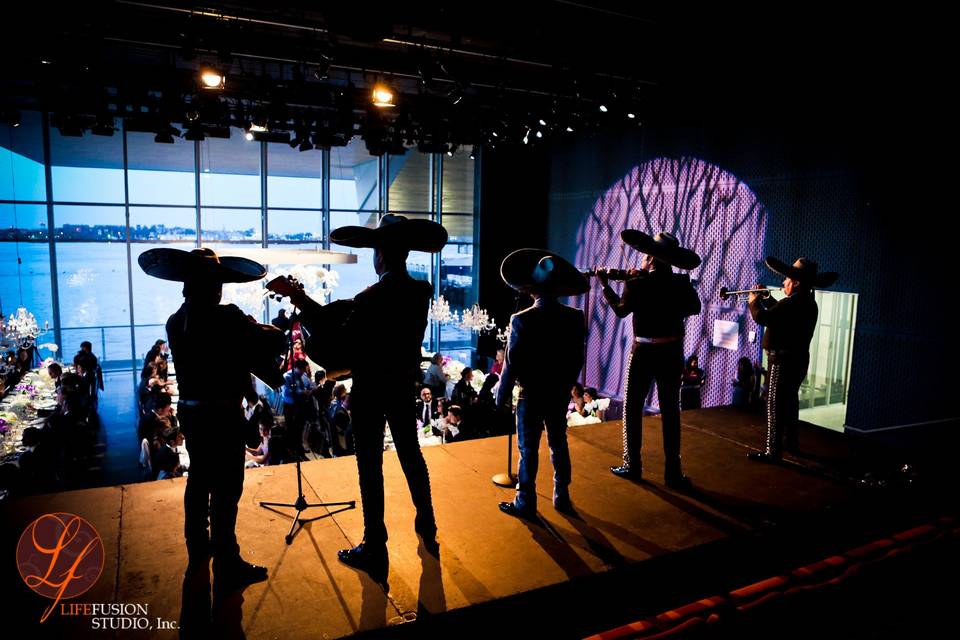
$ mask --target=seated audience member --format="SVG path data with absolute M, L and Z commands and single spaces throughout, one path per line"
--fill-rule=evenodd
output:
M 575 383 L 571 390 L 571 399 L 568 405 L 568 414 L 574 412 L 581 413 L 583 408 L 584 402 L 583 396 L 584 392 L 584 387 L 579 383 Z
M 592 387 L 588 387 L 584 389 L 582 398 L 583 402 L 583 406 L 580 413 L 583 417 L 596 417 L 601 418 L 600 414 L 599 395 L 596 389 Z
M 753 366 L 747 357 L 741 357 L 738 361 L 736 378 L 733 382 L 732 406 L 749 407 L 753 402 L 753 396 L 756 385 Z
M 473 387 L 471 383 L 473 379 L 473 371 L 469 366 L 463 368 L 460 379 L 456 384 L 451 395 L 451 403 L 459 406 L 463 409 L 470 407 L 477 401 L 477 392 Z
M 154 396 L 149 403 L 152 408 L 141 417 L 138 426 L 138 436 L 141 440 L 145 438 L 153 439 L 158 434 L 170 428 L 178 428 L 176 417 L 173 413 L 171 396 L 160 393 Z
M 50 377 L 53 381 L 56 389 L 60 387 L 61 377 L 63 373 L 62 367 L 58 362 L 53 362 L 47 366 L 47 372 Z
M 257 448 L 246 447 L 246 451 L 251 455 L 251 460 L 248 460 L 246 467 L 264 466 L 269 464 L 269 443 L 271 431 L 271 424 L 262 423 L 258 426 L 261 438 L 261 442 Z
M 698 358 L 695 354 L 688 357 L 681 375 L 681 388 L 680 392 L 681 404 L 681 409 L 697 409 L 701 408 L 701 388 L 705 382 L 705 373 L 698 365 Z
M 422 427 L 430 424 L 439 417 L 437 410 L 437 403 L 433 398 L 432 389 L 427 386 L 423 386 L 420 391 L 420 396 L 416 403 L 416 414 L 418 427 Z
M 423 382 L 424 385 L 430 387 L 433 396 L 438 399 L 446 397 L 446 377 L 443 371 L 442 366 L 443 357 L 438 351 L 431 359 L 431 363 L 424 375 Z
M 182 444 L 183 438 L 179 430 L 175 428 L 169 428 L 162 433 L 159 439 L 159 445 L 155 452 L 152 462 L 152 466 L 156 471 L 158 480 L 173 478 L 182 475 L 179 453 L 176 448 Z
M 16 362 L 18 372 L 21 378 L 33 368 L 33 365 L 35 347 L 26 347 L 18 349 L 17 353 Z
M 442 417 L 446 415 L 448 406 L 449 406 L 449 401 L 442 397 L 437 399 L 437 413 L 438 417 Z
M 497 350 L 494 361 L 489 370 L 488 373 L 497 375 L 499 380 L 499 376 L 502 375 L 502 371 L 504 363 L 504 359 L 505 355 L 504 349 L 501 348 Z
M 47 426 L 55 443 L 57 452 L 56 458 L 72 470 L 74 462 L 85 456 L 92 445 L 92 435 L 89 425 L 88 403 L 89 397 L 85 394 L 83 380 L 78 374 L 68 372 L 61 375 L 61 385 L 57 391 L 57 406 L 47 420 Z
M 498 418 L 498 413 L 492 389 L 499 381 L 499 374 L 491 373 L 486 376 L 478 395 L 477 402 L 468 413 L 468 420 L 474 437 L 485 437 L 499 432 L 496 422 Z
M 331 431 L 331 448 L 334 456 L 350 455 L 354 453 L 354 442 L 352 428 L 352 420 L 349 411 L 349 396 L 346 390 L 346 385 L 338 383 L 333 390 L 333 397 L 327 411 L 327 416 Z
M 447 413 L 434 429 L 434 434 L 443 437 L 444 442 L 450 442 L 459 441 L 467 439 L 466 433 L 463 431 L 462 414 L 462 408 L 457 405 L 452 405 L 447 409 Z

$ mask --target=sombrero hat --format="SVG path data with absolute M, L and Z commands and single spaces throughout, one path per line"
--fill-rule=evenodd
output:
M 677 238 L 672 234 L 665 232 L 659 233 L 652 237 L 638 230 L 632 229 L 627 229 L 621 232 L 621 238 L 626 244 L 639 251 L 680 269 L 691 270 L 701 265 L 701 259 L 696 253 L 689 249 L 681 247 Z
M 549 251 L 531 248 L 525 248 L 514 251 L 503 260 L 500 271 L 502 278 L 507 285 L 522 292 L 551 296 L 569 296 L 580 295 L 590 290 L 589 281 L 575 266 L 565 259 Z
M 205 247 L 188 251 L 171 248 L 156 248 L 143 252 L 138 259 L 138 263 L 145 273 L 151 276 L 166 280 L 184 282 L 194 280 L 204 280 L 225 283 L 239 283 L 255 281 L 266 276 L 266 267 L 250 259 L 233 256 L 218 256 L 214 250 Z
M 382 216 L 376 228 L 356 226 L 346 226 L 333 230 L 330 234 L 330 241 L 339 245 L 357 248 L 397 248 L 434 253 L 440 251 L 447 242 L 448 234 L 444 227 L 433 221 L 421 219 L 409 219 L 405 216 L 394 214 L 387 214 Z
M 839 277 L 838 272 L 819 272 L 817 263 L 802 256 L 790 265 L 772 256 L 768 256 L 765 260 L 766 266 L 774 272 L 802 283 L 813 288 L 825 288 L 833 285 Z

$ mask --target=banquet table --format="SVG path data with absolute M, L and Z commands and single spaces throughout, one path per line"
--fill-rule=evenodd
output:
M 0 402 L 0 465 L 10 464 L 18 467 L 20 455 L 27 449 L 22 445 L 23 432 L 30 427 L 43 428 L 46 423 L 46 417 L 56 408 L 56 390 L 54 381 L 46 372 L 45 368 L 38 368 L 29 371 L 22 378 L 19 383 L 11 387 Z M 0 489 L 0 499 L 5 498 L 5 491 Z

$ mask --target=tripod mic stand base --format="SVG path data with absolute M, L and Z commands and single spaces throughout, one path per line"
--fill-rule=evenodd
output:
M 506 488 L 513 488 L 516 484 L 516 477 L 511 474 L 505 473 L 500 473 L 492 476 L 492 481 L 495 485 Z

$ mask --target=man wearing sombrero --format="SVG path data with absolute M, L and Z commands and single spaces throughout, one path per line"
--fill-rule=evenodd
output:
M 605 298 L 619 318 L 633 314 L 634 341 L 627 365 L 624 389 L 623 432 L 623 465 L 610 469 L 617 476 L 638 480 L 642 473 L 641 454 L 643 405 L 652 382 L 656 380 L 661 416 L 665 462 L 665 483 L 674 488 L 683 489 L 689 487 L 689 479 L 682 473 L 680 449 L 680 387 L 684 358 L 684 318 L 700 312 L 701 303 L 687 275 L 673 273 L 672 267 L 688 270 L 698 267 L 702 259 L 691 250 L 681 247 L 676 237 L 669 233 L 658 233 L 654 238 L 637 230 L 628 229 L 621 233 L 622 241 L 644 254 L 637 277 L 626 280 L 622 298 L 609 286 L 607 272 L 599 271 Z
M 553 502 L 558 511 L 573 515 L 574 510 L 569 493 L 571 466 L 566 434 L 566 412 L 570 391 L 582 369 L 586 321 L 581 310 L 561 304 L 557 297 L 581 295 L 589 290 L 589 282 L 573 265 L 558 255 L 539 249 L 520 249 L 507 256 L 501 266 L 501 276 L 506 284 L 533 297 L 534 305 L 515 314 L 511 318 L 505 361 L 496 403 L 500 407 L 512 405 L 514 385 L 521 387 L 517 410 L 517 438 L 519 453 L 517 493 L 513 502 L 500 502 L 499 509 L 510 515 L 530 519 L 536 515 L 536 482 L 540 438 L 545 427 L 554 470 Z
M 267 269 L 254 261 L 238 257 L 221 257 L 208 247 L 188 252 L 171 248 L 155 248 L 142 253 L 137 261 L 146 274 L 162 279 L 183 282 L 184 304 L 167 321 L 166 330 L 177 373 L 179 391 L 178 418 L 190 457 L 190 467 L 184 497 L 185 536 L 189 560 L 188 572 L 207 572 L 212 554 L 215 586 L 228 589 L 266 579 L 266 569 L 241 560 L 235 530 L 238 503 L 244 488 L 245 421 L 241 402 L 254 374 L 273 388 L 278 388 L 283 382 L 275 360 L 287 347 L 283 333 L 275 327 L 258 323 L 234 305 L 221 305 L 222 285 L 228 282 L 250 282 L 264 277 Z M 218 351 L 218 367 L 215 374 L 211 369 L 209 344 L 212 339 L 229 347 Z
M 366 571 L 378 582 L 385 582 L 388 573 L 387 532 L 384 522 L 383 442 L 385 422 L 389 423 L 394 443 L 416 510 L 415 528 L 428 552 L 436 555 L 439 550 L 427 467 L 419 447 L 414 409 L 417 376 L 421 359 L 421 347 L 434 288 L 428 282 L 414 279 L 407 273 L 406 262 L 409 251 L 439 252 L 447 241 L 447 231 L 435 222 L 386 213 L 380 220 L 377 228 L 349 226 L 334 230 L 330 237 L 332 242 L 343 246 L 374 249 L 374 266 L 380 280 L 355 296 L 353 310 L 345 327 L 345 335 L 331 338 L 350 341 L 353 348 L 349 354 L 352 376 L 351 405 L 364 523 L 364 539 L 356 548 L 340 550 L 338 557 L 345 564 Z
M 769 366 L 767 400 L 767 433 L 764 451 L 747 454 L 751 459 L 761 461 L 779 461 L 784 447 L 790 453 L 798 453 L 799 389 L 806 375 L 809 359 L 809 346 L 817 325 L 818 307 L 814 298 L 814 289 L 831 286 L 839 276 L 833 272 L 819 273 L 817 263 L 804 257 L 789 265 L 771 256 L 766 258 L 766 266 L 776 273 L 784 276 L 783 287 L 786 297 L 778 301 L 751 292 L 748 299 L 751 315 L 758 324 L 765 327 L 762 344 L 768 355 Z

